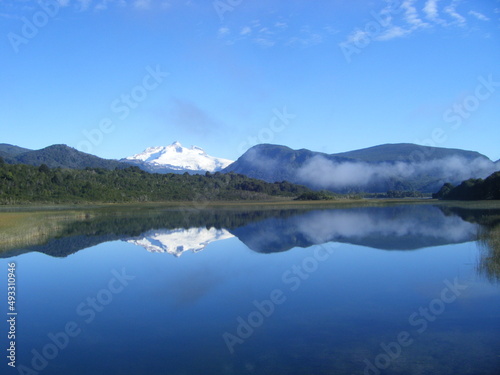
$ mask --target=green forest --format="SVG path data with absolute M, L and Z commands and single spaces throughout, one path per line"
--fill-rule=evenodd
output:
M 433 194 L 433 198 L 447 200 L 500 200 L 500 172 L 496 172 L 485 179 L 471 179 L 464 181 L 459 186 L 454 186 L 447 182 L 437 193 Z
M 137 167 L 109 170 L 101 168 L 70 169 L 50 168 L 44 164 L 38 167 L 22 164 L 6 164 L 0 157 L 0 204 L 56 203 L 85 203 L 89 202 L 108 203 L 186 201 L 239 200 L 264 200 L 273 197 L 283 197 L 294 198 L 310 191 L 307 187 L 286 182 L 269 183 L 234 173 L 223 174 L 218 172 L 201 175 L 177 174 L 153 174 L 143 171 Z

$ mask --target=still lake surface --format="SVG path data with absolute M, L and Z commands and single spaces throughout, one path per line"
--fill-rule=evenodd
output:
M 9 367 L 5 354 L 0 364 L 1 374 L 108 374 L 298 374 L 477 374 L 500 375 L 500 325 L 499 240 L 500 210 L 420 204 L 373 207 L 253 208 L 116 210 L 112 212 L 93 211 L 61 219 L 41 219 L 39 239 L 27 239 L 25 244 L 4 247 L 0 264 L 1 309 L 7 314 L 6 286 L 8 263 L 16 263 L 16 369 Z M 6 319 L 2 319 L 2 352 L 9 348 Z

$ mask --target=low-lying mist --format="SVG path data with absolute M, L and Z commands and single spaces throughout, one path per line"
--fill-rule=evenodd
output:
M 456 156 L 429 161 L 415 162 L 374 163 L 362 162 L 334 162 L 322 156 L 318 155 L 306 161 L 304 165 L 297 170 L 296 178 L 299 183 L 303 183 L 316 188 L 342 191 L 350 189 L 356 190 L 371 189 L 375 187 L 385 188 L 391 182 L 402 181 L 410 185 L 418 180 L 417 184 L 428 183 L 431 190 L 447 182 L 456 184 L 470 178 L 484 178 L 497 170 L 499 166 L 485 158 L 478 158 L 471 160 Z

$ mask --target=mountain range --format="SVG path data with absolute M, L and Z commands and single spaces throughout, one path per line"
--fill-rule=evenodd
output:
M 88 167 L 93 168 L 102 168 L 106 169 L 125 168 L 130 165 L 115 160 L 103 159 L 93 155 L 81 152 L 65 145 L 54 145 L 38 150 L 32 150 L 7 144 L 0 144 L 0 156 L 9 164 L 24 164 L 38 166 L 45 164 L 51 168 L 60 168 L 83 169 Z
M 122 169 L 133 165 L 152 173 L 178 173 L 233 172 L 270 182 L 283 181 L 299 184 L 318 190 L 323 189 L 341 193 L 350 192 L 370 192 L 377 193 L 392 190 L 402 191 L 407 190 L 429 193 L 437 192 L 445 183 L 457 184 L 471 178 L 484 178 L 500 169 L 500 160 L 495 162 L 478 152 L 407 144 L 386 144 L 342 153 L 328 154 L 304 149 L 294 150 L 286 146 L 267 144 L 256 145 L 248 150 L 234 162 L 230 160 L 209 155 L 201 148 L 194 146 L 190 148 L 183 147 L 178 141 L 168 146 L 150 147 L 141 153 L 119 160 L 102 159 L 96 156 L 84 153 L 65 145 L 54 145 L 38 150 L 32 150 L 8 144 L 0 144 L 0 156 L 9 164 L 26 164 L 38 166 L 44 164 L 52 168 L 65 168 L 82 169 L 87 168 Z
M 81 152 L 65 145 L 54 145 L 38 150 L 32 150 L 8 144 L 0 144 L 0 155 L 8 164 L 24 164 L 38 166 L 45 164 L 51 168 L 62 168 L 81 169 L 88 168 L 121 169 L 134 165 L 150 173 L 202 173 L 219 171 L 231 164 L 231 160 L 210 156 L 202 149 L 198 147 L 185 148 L 177 141 L 168 146 L 148 148 L 141 153 L 119 160 L 104 159 L 93 155 Z
M 233 163 L 223 170 L 223 172 L 235 172 L 266 181 L 279 181 L 284 180 L 294 183 L 301 184 L 314 189 L 323 189 L 339 192 L 384 192 L 390 190 L 411 190 L 429 193 L 437 191 L 446 181 L 455 184 L 470 178 L 484 178 L 500 168 L 500 162 L 494 162 L 478 152 L 407 144 L 387 144 L 343 153 L 331 154 L 311 151 L 306 149 L 294 150 L 284 146 L 268 144 L 260 144 L 251 148 Z

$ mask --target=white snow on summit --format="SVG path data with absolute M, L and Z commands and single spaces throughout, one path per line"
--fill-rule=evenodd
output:
M 177 141 L 168 146 L 160 146 L 147 148 L 144 152 L 126 158 L 126 160 L 140 160 L 153 166 L 162 167 L 167 167 L 176 170 L 208 171 L 211 172 L 219 171 L 231 164 L 233 161 L 226 159 L 214 157 L 209 155 L 202 149 L 196 146 L 189 148 L 184 147 Z
M 152 230 L 145 233 L 139 237 L 126 240 L 126 242 L 143 247 L 150 252 L 163 253 L 168 253 L 178 257 L 185 251 L 199 252 L 212 242 L 226 239 L 234 237 L 231 233 L 224 229 L 221 229 L 200 227 L 200 228 L 179 229 L 167 230 L 169 229 L 157 230 Z

